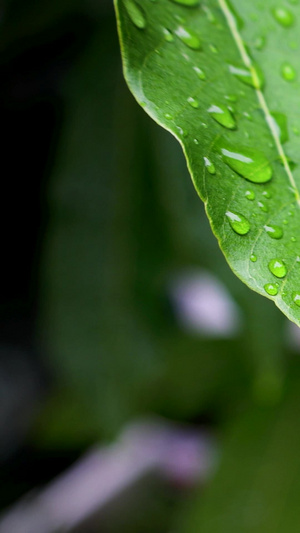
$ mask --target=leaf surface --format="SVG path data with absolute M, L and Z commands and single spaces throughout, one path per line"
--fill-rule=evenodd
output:
M 300 4 L 282 2 L 278 7 L 272 1 L 260 2 L 217 0 L 200 3 L 195 0 L 115 0 L 125 76 L 131 91 L 150 116 L 178 139 L 184 151 L 195 188 L 205 205 L 212 229 L 231 268 L 249 287 L 272 300 L 293 321 L 300 325 L 300 245 L 299 241 L 300 199 L 299 137 L 300 133 L 300 85 L 299 80 Z

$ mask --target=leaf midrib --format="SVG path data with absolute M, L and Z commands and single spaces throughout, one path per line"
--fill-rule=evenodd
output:
M 283 163 L 284 168 L 294 193 L 297 207 L 300 208 L 300 192 L 297 186 L 286 155 L 277 132 L 274 126 L 269 108 L 263 93 L 259 88 L 255 88 L 256 95 L 261 108 L 270 131 L 275 143 L 279 156 Z M 246 68 L 249 69 L 254 82 L 254 86 L 257 85 L 257 76 L 256 71 L 250 57 L 247 52 L 242 38 L 240 34 L 234 17 L 226 0 L 217 0 L 222 11 L 230 31 L 238 49 L 242 60 Z

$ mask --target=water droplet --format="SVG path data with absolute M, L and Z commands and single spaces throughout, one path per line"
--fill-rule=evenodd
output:
M 283 235 L 283 231 L 281 227 L 276 225 L 264 225 L 264 228 L 267 233 L 271 238 L 276 239 L 281 239 Z
M 288 133 L 287 118 L 284 114 L 276 112 L 271 112 L 270 115 L 269 121 L 271 122 L 271 126 L 276 132 L 277 137 L 279 137 L 280 141 L 283 143 L 287 141 L 288 139 Z
M 300 306 L 300 293 L 296 292 L 294 292 L 293 295 L 293 300 L 296 304 L 299 308 Z
M 128 14 L 128 15 L 135 26 L 140 29 L 144 29 L 145 28 L 147 23 L 146 20 L 144 13 L 141 7 L 132 0 L 124 0 L 124 5 Z
M 185 138 L 185 136 L 186 138 L 188 134 L 187 130 L 184 129 L 179 126 L 176 126 L 177 129 L 180 135 Z
M 256 262 L 257 260 L 257 256 L 255 254 L 251 254 L 250 258 L 251 262 Z
M 299 136 L 300 134 L 300 129 L 296 126 L 295 125 L 292 129 L 294 134 L 297 136 Z
M 182 26 L 179 26 L 175 31 L 175 33 L 183 43 L 193 50 L 200 50 L 201 48 L 201 42 L 197 34 L 192 30 Z
M 263 191 L 263 193 L 262 193 L 265 198 L 270 199 L 272 196 L 270 192 L 268 191 Z
M 296 72 L 292 65 L 290 63 L 286 62 L 282 64 L 281 69 L 281 74 L 283 78 L 287 81 L 293 81 L 296 77 Z
M 244 66 L 237 66 L 230 64 L 229 69 L 230 73 L 232 74 L 244 83 L 253 87 L 257 89 L 261 89 L 264 84 L 264 80 L 263 75 L 260 69 L 257 65 L 252 65 L 251 70 Z
M 284 7 L 279 6 L 274 8 L 273 7 L 272 12 L 274 17 L 278 23 L 285 27 L 289 27 L 293 24 L 294 20 L 294 16 L 293 15 L 289 10 Z
M 206 14 L 208 21 L 214 24 L 217 22 L 216 18 L 213 12 L 207 6 L 203 6 L 203 8 Z
M 267 183 L 272 177 L 272 169 L 269 162 L 262 152 L 246 147 L 238 147 L 232 148 L 223 138 L 219 143 L 218 147 L 224 160 L 230 168 L 248 180 L 255 183 Z
M 233 102 L 233 103 L 237 101 L 237 96 L 233 94 L 228 94 L 230 95 L 225 95 L 225 99 L 229 101 L 229 102 Z
M 268 212 L 269 210 L 268 206 L 262 202 L 260 200 L 258 203 L 259 208 L 264 212 Z
M 243 111 L 243 115 L 250 121 L 254 120 L 253 119 L 253 117 L 249 112 L 245 111 L 244 113 Z
M 174 41 L 174 37 L 172 33 L 168 29 L 164 28 L 163 30 L 164 38 L 167 42 L 171 42 Z
M 199 79 L 204 80 L 206 80 L 206 75 L 204 71 L 199 67 L 196 66 L 194 67 L 193 68 L 197 75 Z
M 164 115 L 166 119 L 171 120 L 173 120 L 174 117 L 172 117 L 174 116 L 168 113 L 164 113 L 166 114 Z
M 242 215 L 238 213 L 229 211 L 225 212 L 229 220 L 229 222 L 232 228 L 237 234 L 241 235 L 245 235 L 249 232 L 250 228 L 250 224 L 248 220 Z
M 255 39 L 254 43 L 254 47 L 258 50 L 263 50 L 264 46 L 265 48 L 266 40 L 264 36 L 259 36 Z
M 174 3 L 179 4 L 184 6 L 195 7 L 199 5 L 199 0 L 172 0 Z
M 212 175 L 216 173 L 216 170 L 214 164 L 206 157 L 204 157 L 204 160 L 205 166 L 210 174 L 212 174 Z
M 276 296 L 278 293 L 278 287 L 274 284 L 270 283 L 266 283 L 268 284 L 264 285 L 264 288 L 268 295 Z
M 255 199 L 255 195 L 254 191 L 250 190 L 248 190 L 245 192 L 245 196 L 248 200 L 253 201 Z
M 208 111 L 214 119 L 215 120 L 220 124 L 225 127 L 229 129 L 235 129 L 236 125 L 235 119 L 234 118 L 228 108 L 222 104 L 212 104 L 208 110 Z
M 292 242 L 296 242 L 297 238 L 296 240 L 296 237 L 292 236 L 291 239 Z
M 284 225 L 287 225 L 288 224 L 288 220 L 286 219 L 284 219 L 283 222 Z
M 279 259 L 275 258 L 270 261 L 268 266 L 271 273 L 277 277 L 279 278 L 283 278 L 285 277 L 287 272 L 286 267 L 283 261 Z
M 216 46 L 212 44 L 210 44 L 209 47 L 212 53 L 217 54 L 218 52 L 218 50 Z
M 189 97 L 187 100 L 188 102 L 191 106 L 192 107 L 196 109 L 199 108 L 199 104 L 198 100 L 192 97 Z
M 199 145 L 199 140 L 196 138 L 194 138 L 194 143 L 197 145 Z

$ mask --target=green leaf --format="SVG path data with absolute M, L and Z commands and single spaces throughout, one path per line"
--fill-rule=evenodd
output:
M 211 227 L 230 266 L 237 276 L 255 291 L 271 299 L 293 321 L 300 325 L 300 245 L 299 241 L 300 199 L 299 149 L 300 119 L 300 79 L 298 70 L 300 38 L 300 6 L 293 3 L 276 7 L 273 2 L 255 3 L 244 0 L 229 2 L 225 0 L 211 0 L 201 4 L 195 0 L 115 0 L 125 76 L 131 91 L 150 116 L 178 139 L 184 151 L 195 188 L 204 202 Z

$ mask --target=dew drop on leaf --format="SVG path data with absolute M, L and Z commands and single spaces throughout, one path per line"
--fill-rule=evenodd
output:
M 227 211 L 226 214 L 229 220 L 229 222 L 232 228 L 237 234 L 241 235 L 245 235 L 249 232 L 250 228 L 250 224 L 248 220 L 242 215 L 238 213 L 230 211 Z
M 254 47 L 258 50 L 263 50 L 264 46 L 265 48 L 266 40 L 264 36 L 259 36 L 255 39 L 254 43 Z
M 276 296 L 278 293 L 278 289 L 276 285 L 271 283 L 266 283 L 268 284 L 264 285 L 264 288 L 268 295 Z
M 206 75 L 204 71 L 199 67 L 195 66 L 194 68 L 193 66 L 193 69 L 196 73 L 199 79 L 204 80 L 206 80 Z
M 296 242 L 297 238 L 296 240 L 296 237 L 292 236 L 291 239 L 292 242 Z
M 214 164 L 208 159 L 210 158 L 204 157 L 204 162 L 208 172 L 213 175 L 214 173 L 215 175 L 216 171 Z
M 273 15 L 277 22 L 283 26 L 284 27 L 289 27 L 293 24 L 294 20 L 294 16 L 293 15 L 289 10 L 282 6 L 279 6 L 272 9 L 272 11 Z
M 227 94 L 229 95 L 225 95 L 225 99 L 229 101 L 229 102 L 233 102 L 233 103 L 237 101 L 237 96 L 233 94 Z
M 165 113 L 165 115 L 164 115 L 166 119 L 171 120 L 173 119 L 173 115 L 172 115 L 169 113 Z
M 298 307 L 300 307 L 300 293 L 296 292 L 294 292 L 293 295 L 293 300 Z
M 270 199 L 272 196 L 270 192 L 268 191 L 263 191 L 263 193 L 262 193 L 265 198 Z
M 287 270 L 286 272 L 286 267 L 283 261 L 279 259 L 275 258 L 270 261 L 268 266 L 270 271 L 270 272 L 278 278 L 283 278 L 286 276 Z
M 251 254 L 250 258 L 251 262 L 256 262 L 257 260 L 257 256 L 255 254 Z
M 282 143 L 285 143 L 288 139 L 288 133 L 287 118 L 284 114 L 276 112 L 272 112 L 271 111 L 269 120 L 271 124 L 272 129 L 276 131 L 276 134 L 279 138 Z
M 199 104 L 198 100 L 192 97 L 189 97 L 187 100 L 191 107 L 195 108 L 195 109 L 199 108 Z
M 216 46 L 212 44 L 210 44 L 209 47 L 212 53 L 217 54 L 218 54 L 218 50 Z
M 236 125 L 235 119 L 229 110 L 225 105 L 221 104 L 212 104 L 208 110 L 208 111 L 214 119 L 216 121 L 220 124 L 228 129 L 235 129 Z
M 143 11 L 141 7 L 133 0 L 124 0 L 124 4 L 127 12 L 131 20 L 136 27 L 140 29 L 144 29 L 145 28 L 147 24 L 145 16 Z
M 286 62 L 282 64 L 281 69 L 281 74 L 283 78 L 287 81 L 293 81 L 296 77 L 296 72 L 292 65 L 290 63 Z
M 263 75 L 260 69 L 257 65 L 253 65 L 251 70 L 244 66 L 236 66 L 230 63 L 229 68 L 230 73 L 237 77 L 240 81 L 257 89 L 261 89 L 264 84 L 264 80 Z
M 281 227 L 276 225 L 264 225 L 264 228 L 267 233 L 271 238 L 276 239 L 281 239 L 283 235 L 283 231 Z
M 175 30 L 175 32 L 177 36 L 185 45 L 194 50 L 200 50 L 201 48 L 201 43 L 200 39 L 196 33 L 192 30 L 186 27 L 180 26 Z
M 237 147 L 233 148 L 222 139 L 218 147 L 222 155 L 223 159 L 231 169 L 235 171 L 243 177 L 252 182 L 257 183 L 267 183 L 272 177 L 272 169 L 268 160 L 263 153 L 257 150 L 246 147 Z
M 268 212 L 269 210 L 267 205 L 260 201 L 258 203 L 258 207 L 264 212 Z
M 174 41 L 174 37 L 172 33 L 168 29 L 164 28 L 163 31 L 164 37 L 167 42 L 171 42 Z
M 255 199 L 255 195 L 254 191 L 250 190 L 248 190 L 245 192 L 245 196 L 248 200 L 253 201 Z

